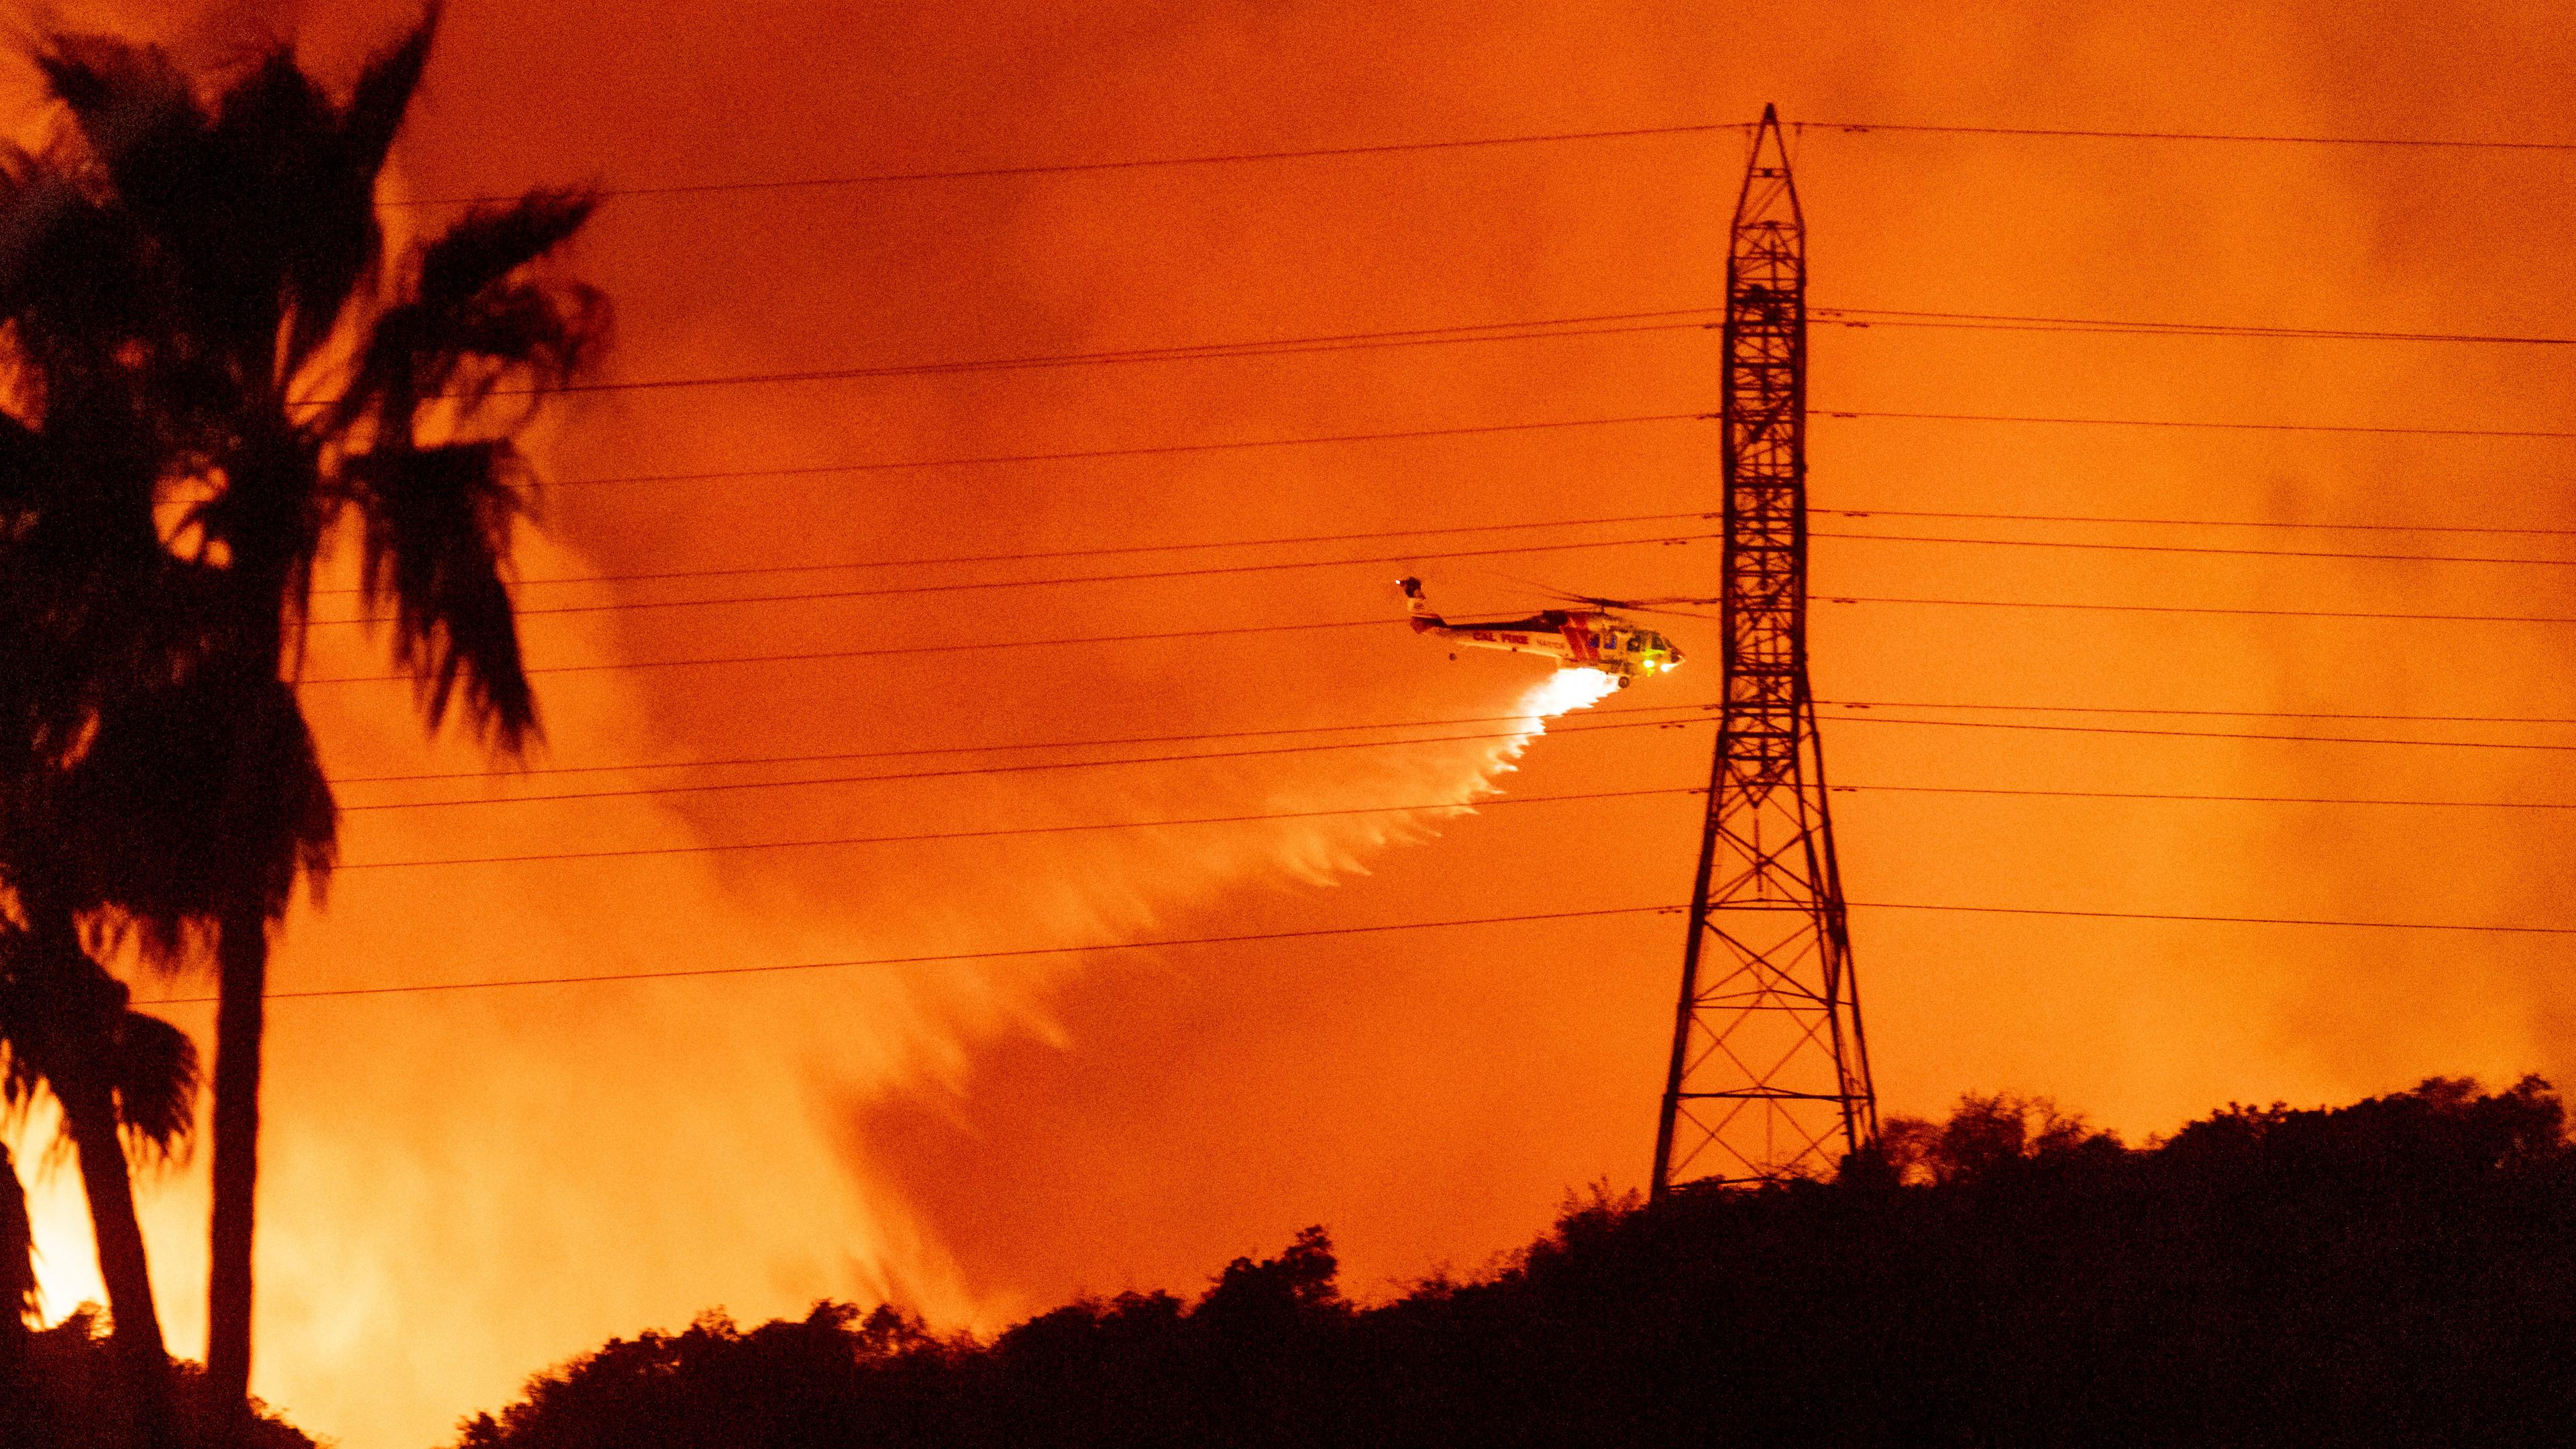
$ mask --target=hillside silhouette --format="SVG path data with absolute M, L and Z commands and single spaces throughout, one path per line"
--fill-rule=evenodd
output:
M 1838 1178 L 1748 1191 L 1686 1190 L 1652 1206 L 1595 1192 L 1533 1244 L 1473 1281 L 1431 1280 L 1383 1306 L 1359 1307 L 1340 1294 L 1329 1237 L 1310 1228 L 1276 1257 L 1230 1263 L 1193 1302 L 1160 1292 L 1078 1302 L 1029 1319 L 989 1341 L 935 1335 L 898 1310 L 820 1302 L 806 1318 L 743 1329 L 712 1312 L 682 1332 L 622 1339 L 530 1381 L 520 1402 L 462 1425 L 463 1449 L 712 1449 L 717 1446 L 1543 1445 L 1604 1443 L 1907 1445 L 2564 1443 L 2576 1403 L 2576 1167 L 2557 1094 L 2535 1077 L 2497 1094 L 2441 1079 L 2330 1111 L 2233 1106 L 2137 1149 L 2036 1099 L 1968 1096 L 1946 1122 L 1892 1120 L 1879 1150 L 1846 1160 Z

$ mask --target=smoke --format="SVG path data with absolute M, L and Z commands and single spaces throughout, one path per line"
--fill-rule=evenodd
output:
M 720 1304 L 749 1319 L 839 1294 L 981 1324 L 1079 1289 L 1172 1288 L 1324 1220 L 1361 1290 L 1526 1240 L 1570 1184 L 1643 1175 L 1680 941 L 1670 916 L 278 1004 L 271 1037 L 256 1386 L 305 1424 L 358 1447 L 423 1442 L 550 1360 Z M 531 619 L 540 667 L 1000 643 L 1007 649 L 541 675 L 550 766 L 914 749 L 1010 773 L 352 815 L 353 864 L 1018 829 L 1052 833 L 343 873 L 326 912 L 298 912 L 276 966 L 281 988 L 744 968 L 1667 904 L 1686 898 L 1699 804 L 1689 795 L 1468 811 L 1495 798 L 1689 786 L 1706 778 L 1705 730 L 1572 731 L 1532 748 L 1526 662 L 1442 654 L 1405 633 L 1379 565 Z M 2361 6 L 2204 4 L 2121 18 L 1853 4 L 1702 15 L 1663 7 L 989 6 L 874 10 L 456 6 L 399 163 L 417 196 L 592 178 L 658 186 L 1581 130 L 1745 116 L 2297 132 L 2574 135 L 2561 18 L 2504 2 L 2423 24 Z M 1717 389 L 1711 336 L 1671 334 L 604 396 L 574 408 L 543 448 L 555 489 L 526 578 L 812 563 L 814 583 L 996 584 L 1083 571 L 1062 561 L 888 570 L 846 565 L 1695 510 L 1714 506 L 1714 438 L 1692 423 L 1081 462 L 623 483 L 590 480 L 1709 411 Z M 624 377 L 668 378 L 1370 331 L 1710 304 L 1741 155 L 1727 135 L 1291 164 L 615 200 L 570 263 L 619 302 Z M 2533 161 L 1808 133 L 1796 152 L 1820 304 L 2563 333 L 2563 175 Z M 1969 1086 L 2045 1093 L 2137 1134 L 2234 1098 L 2316 1101 L 2466 1068 L 2499 1077 L 2562 1053 L 2567 1005 L 2544 953 L 2505 942 L 1911 914 L 1858 908 L 1852 929 L 1888 1109 L 1929 1110 Z M 2563 901 L 2564 832 L 2534 811 L 2464 829 L 2345 811 L 1837 793 L 1843 878 L 1859 900 L 2455 919 L 2544 917 Z M 2576 713 L 2563 645 L 2505 633 L 2379 633 L 2197 618 L 1820 604 L 1812 650 L 1825 697 L 2552 716 Z M 2562 462 L 2533 448 L 1819 419 L 1811 475 L 1820 506 L 2157 516 L 2567 521 Z M 1819 408 L 2567 427 L 2568 388 L 2525 354 L 1943 331 L 1818 329 Z M 1836 784 L 2518 798 L 2550 786 L 2526 761 L 1858 723 L 1827 722 Z M 2525 613 L 2527 574 L 1818 541 L 1822 594 Z M 1256 754 L 1039 771 L 1104 753 L 981 746 L 1247 732 L 1524 715 L 1497 740 Z M 397 685 L 307 690 L 336 774 L 478 769 L 470 741 L 423 745 Z M 235 7 L 153 24 L 212 55 L 259 33 L 294 33 L 339 74 L 408 17 L 398 5 Z M 175 1347 L 202 1339 L 203 1163 L 146 1188 L 146 1230 Z M 1550 554 L 1545 572 L 1602 595 L 1707 593 L 1715 550 L 1697 546 Z M 73 1174 L 39 1191 L 50 1309 L 93 1291 Z M 668 773 L 352 786 L 349 804 L 672 782 Z M 524 585 L 530 602 L 639 604 L 708 597 L 723 584 Z M 1385 613 L 1388 627 L 1049 648 L 1026 641 L 1344 621 Z M 1183 568 L 1342 555 L 1209 546 L 1155 555 Z M 381 672 L 379 651 L 344 636 L 316 648 L 316 676 Z M 1056 827 L 1338 810 L 1380 812 L 1122 831 Z M 1705 703 L 1713 666 L 1655 681 L 1637 703 Z M 724 771 L 729 782 L 865 773 L 821 766 Z

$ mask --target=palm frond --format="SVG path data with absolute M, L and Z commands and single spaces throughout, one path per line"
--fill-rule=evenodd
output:
M 191 218 L 199 227 L 216 222 L 223 232 L 182 253 L 196 265 L 201 304 L 223 316 L 225 334 L 241 358 L 267 364 L 246 384 L 281 387 L 305 355 L 332 328 L 357 278 L 375 259 L 373 174 L 356 175 L 338 143 L 338 112 L 289 51 L 280 47 L 221 95 L 203 153 L 216 204 Z M 284 353 L 276 351 L 281 318 L 291 312 Z
M 554 250 L 578 231 L 595 209 L 598 198 L 584 191 L 540 189 L 502 206 L 476 206 L 423 250 L 416 290 L 417 299 L 432 311 L 456 311 L 467 307 L 487 290 Z
M 115 1029 L 110 1068 L 119 1127 L 130 1155 L 143 1162 L 182 1161 L 195 1124 L 195 1103 L 201 1080 L 198 1052 L 192 1039 L 176 1026 L 142 1012 L 124 1011 Z
M 505 206 L 476 208 L 419 252 L 404 295 L 376 321 L 336 420 L 343 428 L 371 414 L 387 434 L 406 426 L 426 401 L 445 395 L 469 412 L 503 384 L 523 387 L 531 405 L 584 370 L 607 338 L 607 312 L 600 294 L 586 286 L 547 283 L 524 275 L 525 269 L 560 246 L 585 223 L 597 200 L 587 193 L 539 190 Z
M 329 186 L 318 188 L 293 240 L 299 243 L 297 264 L 290 267 L 293 313 L 279 372 L 280 380 L 294 378 L 331 335 L 372 280 L 380 276 L 385 242 L 374 199 L 377 182 L 425 68 L 440 14 L 434 3 L 403 40 L 369 60 L 346 106 L 333 116 L 329 136 L 308 137 L 302 154 L 329 163 Z
M 538 724 L 503 569 L 521 506 L 522 459 L 506 439 L 423 447 L 385 447 L 344 460 L 342 475 L 362 518 L 361 591 L 368 606 L 393 608 L 395 662 L 419 681 L 423 710 L 435 728 L 462 691 L 465 712 L 474 726 L 504 750 L 516 753 Z
M 423 74 L 441 17 L 442 5 L 433 3 L 403 40 L 374 57 L 361 73 L 345 115 L 344 134 L 352 159 L 371 178 L 381 170 Z
M 132 205 L 166 216 L 185 203 L 203 183 L 193 173 L 209 121 L 188 79 L 159 47 L 135 45 L 100 34 L 51 34 L 33 58 L 54 96 L 67 107 L 88 151 L 118 195 Z
M 258 900 L 272 918 L 282 913 L 300 876 L 319 890 L 336 858 L 336 806 L 290 686 L 278 680 L 243 679 L 230 671 L 205 670 L 180 683 L 106 699 L 89 747 L 53 787 L 55 846 L 79 909 L 116 909 L 138 929 L 147 951 L 160 961 L 176 960 L 193 941 L 187 929 L 237 901 Z

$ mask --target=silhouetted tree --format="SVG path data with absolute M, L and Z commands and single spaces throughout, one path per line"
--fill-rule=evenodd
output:
M 12 1411 L 17 1414 L 18 1437 L 0 1439 L 10 1449 L 131 1449 L 134 1441 L 121 1421 L 127 1392 L 119 1354 L 102 1326 L 96 1306 L 84 1304 L 55 1325 L 29 1334 L 23 1395 L 15 1402 L 0 1398 L 0 1432 L 6 1432 Z M 168 1442 L 186 1446 L 229 1444 L 239 1449 L 316 1449 L 315 1442 L 253 1401 L 246 1416 L 237 1404 L 229 1415 L 210 1413 L 206 1403 L 204 1370 L 192 1362 L 172 1363 L 174 1415 Z
M 66 916 L 39 916 L 52 930 L 0 926 L 0 1104 L 19 1114 L 37 1094 L 50 1092 L 79 1163 L 102 1278 L 108 1289 L 117 1354 L 126 1391 L 121 1405 L 149 1442 L 164 1442 L 170 1429 L 166 1349 L 155 1307 L 127 1161 L 129 1151 L 147 1161 L 166 1158 L 184 1144 L 194 1125 L 198 1070 L 195 1046 L 176 1026 L 128 1008 L 128 990 L 81 949 Z
M 538 192 L 510 205 L 477 207 L 425 244 L 390 248 L 374 209 L 375 183 L 429 55 L 435 12 L 334 101 L 280 48 L 208 98 L 159 51 L 92 36 L 52 35 L 35 59 L 71 123 L 56 150 L 15 163 L 0 214 L 0 320 L 34 393 L 12 408 L 18 435 L 0 441 L 41 455 L 59 432 L 90 444 L 44 504 L 83 553 L 65 566 L 91 582 L 131 578 L 141 549 L 174 557 L 141 617 L 96 625 L 58 692 L 114 698 L 119 722 L 82 761 L 82 788 L 106 800 L 157 799 L 161 829 L 130 829 L 143 811 L 86 810 L 102 826 L 82 858 L 165 863 L 88 893 L 151 924 L 211 915 L 219 965 L 208 1370 L 217 1399 L 242 1400 L 248 1373 L 260 1045 L 269 932 L 300 876 L 318 877 L 331 863 L 334 810 L 290 684 L 318 555 L 344 523 L 358 535 L 362 607 L 388 616 L 396 662 L 418 680 L 421 711 L 434 729 L 456 703 L 494 745 L 515 752 L 537 723 L 503 575 L 525 469 L 511 438 L 589 359 L 605 316 L 594 294 L 529 274 L 589 216 L 588 196 Z M 178 660 L 154 690 L 117 691 L 116 664 Z M 183 518 L 164 529 L 150 506 L 164 496 L 186 502 Z
M 2134 1151 L 2038 1098 L 1971 1096 L 1919 1133 L 1902 1180 L 1885 1157 L 1828 1182 L 1678 1191 L 1651 1205 L 1601 1190 L 1571 1201 L 1551 1231 L 1496 1271 L 1465 1283 L 1441 1277 L 1372 1309 L 1341 1298 L 1329 1240 L 1309 1229 L 1275 1259 L 1236 1259 L 1194 1305 L 1160 1293 L 1080 1302 L 1032 1318 L 984 1344 L 932 1338 L 902 1315 L 836 1305 L 747 1331 L 707 1318 L 682 1335 L 622 1340 L 531 1381 L 521 1401 L 462 1427 L 468 1449 L 787 1449 L 809 1445 L 1067 1446 L 1298 1445 L 2303 1445 L 2564 1443 L 2576 1392 L 2576 1166 L 2555 1094 L 2535 1079 L 2495 1094 L 2442 1078 L 2331 1112 L 2232 1108 Z
M 1986 1096 L 1963 1094 L 1949 1118 L 1939 1124 L 1906 1115 L 1891 1115 L 1882 1125 L 1877 1151 L 1901 1180 L 1945 1184 L 1975 1180 L 2018 1163 L 2078 1151 L 2098 1141 L 2112 1146 L 2117 1140 L 2088 1128 L 2080 1115 L 2063 1115 L 2051 1099 L 2002 1093 Z

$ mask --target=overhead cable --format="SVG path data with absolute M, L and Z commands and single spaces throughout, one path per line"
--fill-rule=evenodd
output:
M 807 189 L 826 189 L 908 183 L 1017 178 L 1258 163 L 1337 159 L 1748 131 L 1750 122 L 1709 122 L 1467 138 L 1050 163 L 1025 163 L 967 168 L 894 170 L 788 179 L 649 185 L 610 185 L 583 189 L 586 194 L 607 198 L 638 198 Z M 504 204 L 520 200 L 520 194 L 493 193 L 396 200 L 382 203 L 390 207 L 470 206 Z
M 1450 525 L 1336 534 L 1323 534 L 964 555 L 840 561 L 513 579 L 513 587 L 634 582 L 913 567 L 930 567 L 1009 562 L 1036 562 L 1080 558 L 1376 541 L 1394 538 L 1615 526 L 1719 518 L 1722 514 L 1701 510 L 1473 525 Z M 351 595 L 363 592 L 356 588 L 315 589 L 315 597 Z
M 1986 608 L 2128 613 L 2421 622 L 2563 626 L 2576 625 L 2576 616 L 2434 613 L 2380 611 L 2141 604 L 1815 594 L 1810 600 L 1823 603 Z M 1714 618 L 1703 614 L 1689 617 Z
M 2066 317 L 1929 310 L 1811 307 L 1807 315 L 1815 322 L 1858 329 L 1884 326 L 2224 338 L 2393 342 L 2530 346 L 2576 346 L 2576 336 L 2462 333 L 2289 326 L 2264 324 L 2155 321 L 2134 319 Z
M 265 990 L 267 1000 L 347 998 L 670 980 L 740 977 L 846 969 L 966 963 L 1122 951 L 1157 950 L 1644 915 L 1677 915 L 1688 909 L 1682 904 L 1583 909 L 1424 921 L 1173 938 L 742 966 L 678 968 L 565 976 L 530 976 L 449 982 L 417 982 L 355 987 Z M 2482 923 L 2420 922 L 2313 917 L 2263 917 L 2170 912 L 2126 912 L 1969 904 L 1852 901 L 1854 908 L 2141 921 L 2443 932 L 2556 935 L 2576 934 L 2576 927 Z M 132 1004 L 143 1007 L 216 1004 L 215 996 L 141 998 Z
M 2551 440 L 2576 439 L 2576 430 L 2535 430 L 2349 425 L 2168 419 L 2137 419 L 1932 412 L 1881 411 L 1820 408 L 1810 415 L 1824 418 L 1972 422 L 2011 424 L 2057 425 L 2369 435 L 2392 435 Z
M 1854 900 L 1847 903 L 1852 908 L 2165 922 L 2261 925 L 2380 930 L 2546 935 L 2576 935 L 2576 926 L 2400 921 L 2320 917 L 2276 917 L 2167 912 L 2119 911 L 1942 903 L 1910 903 Z
M 1801 121 L 1790 123 L 1798 132 L 1812 130 L 1850 134 L 1884 133 L 2179 142 L 2276 144 L 2339 147 L 2508 151 L 2548 153 L 2576 151 L 2576 142 L 2402 137 L 2369 137 L 2265 133 L 1916 124 L 1832 121 Z
M 1490 806 L 1563 803 L 1705 793 L 1705 787 L 1687 786 L 1540 796 L 1506 796 L 1458 802 L 1247 813 L 1232 815 L 790 840 L 452 858 L 436 858 L 342 863 L 333 867 L 334 873 L 351 871 L 523 864 L 859 846 L 1062 834 L 1443 811 L 1471 813 Z
M 2576 716 L 2444 715 L 2439 714 L 2277 710 L 2245 710 L 2151 706 L 2118 706 L 1936 701 L 1838 700 L 1815 700 L 1817 706 L 1861 710 L 1879 708 L 2089 714 L 2302 719 L 2545 725 L 2576 725 Z
M 1705 720 L 1687 719 L 1574 724 L 1542 732 L 1534 719 L 1527 728 L 1487 733 L 1303 744 L 1151 756 L 951 768 L 797 779 L 644 787 L 550 794 L 375 803 L 340 807 L 348 811 L 416 810 L 460 806 L 482 806 L 715 793 L 874 782 L 897 782 L 1210 761 L 1459 743 L 1486 743 L 1590 733 L 1614 729 L 1660 728 L 1700 723 Z
M 1052 647 L 1279 634 L 1353 628 L 1376 628 L 1403 623 L 1400 618 L 1382 617 L 1372 619 L 1315 623 L 1255 625 L 1037 639 L 940 643 L 845 649 L 527 667 L 529 676 L 755 664 L 794 663 L 979 651 L 990 649 Z M 294 681 L 302 687 L 415 681 L 413 674 L 399 673 L 312 677 Z
M 1888 534 L 1811 530 L 1808 537 L 1835 540 L 2100 551 L 2393 562 L 2576 567 L 2576 558 L 2410 554 L 2341 550 L 2305 550 L 2193 545 L 2152 544 L 2083 540 L 2014 539 Z
M 1682 906 L 1630 906 L 1395 923 L 1069 945 L 729 967 L 704 967 L 568 976 L 535 976 L 460 982 L 410 983 L 384 986 L 264 991 L 267 1000 L 350 997 L 696 978 L 746 976 L 856 968 L 960 963 L 1097 953 L 1240 944 L 1621 916 L 1678 913 Z M 215 1005 L 217 996 L 138 999 L 135 1006 Z
M 1260 343 L 1211 344 L 1125 351 L 717 374 L 661 378 L 609 379 L 558 384 L 544 389 L 550 393 L 593 393 L 821 383 L 1088 366 L 1265 357 L 1315 353 L 1700 330 L 1715 325 L 1702 321 L 1640 321 L 1582 326 L 1534 324 L 1523 330 L 1447 329 L 1460 335 L 1354 334 Z M 494 388 L 481 395 L 521 396 L 533 388 Z M 1641 315 L 1671 317 L 1671 312 Z
M 2461 749 L 2556 752 L 2576 752 L 2576 743 L 2511 742 L 2177 730 L 2097 725 L 2046 724 L 2012 721 L 1905 718 L 1865 714 L 1834 715 L 1835 722 L 2140 737 L 2309 743 Z
M 1539 728 L 1536 716 L 1515 715 L 1052 741 L 996 743 L 806 755 L 746 756 L 694 760 L 543 768 L 506 776 L 487 771 L 333 777 L 334 786 L 374 783 L 480 780 L 493 783 L 522 776 L 700 769 L 1109 747 L 1137 744 L 1178 744 L 1307 734 L 1457 727 L 1494 723 L 1528 723 L 1534 728 L 1491 734 L 1410 736 L 1330 745 L 1205 751 L 1174 755 L 1051 762 L 1036 765 L 809 777 L 775 780 L 345 805 L 352 812 L 534 803 L 735 791 L 1227 759 L 1347 749 L 1367 749 L 1545 736 L 1551 738 L 1615 729 L 1684 727 L 1708 722 L 1718 705 L 1711 703 L 1600 710 Z M 2497 716 L 1988 703 L 1817 700 L 1820 709 L 1867 710 L 1876 708 L 2388 722 L 2576 725 L 2576 717 Z M 1602 719 L 1633 714 L 1656 716 L 1644 719 Z
M 1419 141 L 1205 153 L 1184 156 L 1114 158 L 1086 161 L 1013 163 L 979 167 L 902 169 L 808 177 L 687 183 L 607 185 L 583 189 L 601 198 L 646 198 L 848 188 L 898 184 L 1024 178 L 1163 169 L 1360 158 L 1747 131 L 1752 122 L 1691 123 Z M 1796 121 L 1792 128 L 1855 135 L 1880 133 L 2179 142 L 2253 143 L 2340 147 L 2558 152 L 2576 150 L 2576 142 L 2389 137 L 1818 121 Z M 392 208 L 502 205 L 519 200 L 522 193 L 482 193 L 388 200 L 380 204 Z
M 513 610 L 516 618 L 751 605 L 787 604 L 949 593 L 1138 582 L 1442 560 L 1653 545 L 1673 546 L 1722 539 L 1724 534 L 1703 533 L 1521 545 L 1471 550 L 1417 550 L 1391 555 L 1189 567 L 1127 573 L 965 581 L 664 600 L 621 600 L 581 604 L 526 605 Z M 2342 550 L 2301 550 L 2069 540 L 1975 538 L 1811 530 L 1807 537 L 1828 540 L 2224 556 L 2540 567 L 2576 567 L 2576 559 L 2416 554 Z M 392 616 L 360 615 L 308 621 L 313 627 L 372 625 L 394 622 Z M 819 567 L 862 568 L 882 565 L 849 564 Z M 717 573 L 769 572 L 773 570 L 732 570 Z M 639 577 L 688 577 L 677 573 Z
M 1006 649 L 1101 645 L 1387 627 L 1406 623 L 1400 615 L 1368 619 L 1309 623 L 1257 625 L 1032 639 L 994 640 L 762 654 L 735 654 L 669 659 L 530 666 L 525 673 L 543 675 L 831 661 Z M 1816 603 L 2093 611 L 2124 613 L 2332 619 L 2473 624 L 2576 625 L 2576 616 L 2429 613 L 2353 610 L 2293 609 L 1880 596 L 1849 594 L 1811 594 Z M 410 673 L 307 677 L 293 682 L 303 687 L 416 682 Z M 1674 608 L 1662 611 L 1705 620 L 1716 617 Z
M 2274 530 L 2339 531 L 2576 537 L 2576 528 L 2452 524 L 2266 520 L 2026 513 L 1857 507 L 1829 507 L 1812 505 L 1810 514 L 1855 519 L 1890 517 L 1935 519 Z
M 673 484 L 765 478 L 785 478 L 875 472 L 1173 455 L 1533 432 L 1610 426 L 1708 420 L 1712 414 L 1696 412 L 1590 417 L 1586 418 L 1182 444 L 1169 444 L 1043 453 L 970 455 L 940 458 L 612 476 L 558 480 L 547 486 L 558 489 L 619 485 Z
M 514 769 L 500 778 L 809 763 L 832 763 L 869 759 L 1075 749 L 1403 729 L 1418 729 L 1532 722 L 1539 717 L 1526 713 L 1150 735 L 1100 736 L 1069 740 L 994 742 L 817 754 L 740 756 L 722 758 Z M 333 785 L 497 778 L 492 770 L 330 777 Z M 1713 704 L 1588 708 L 1580 718 L 1587 721 L 1602 717 L 1711 711 L 1719 707 Z
M 1870 784 L 1831 785 L 1834 793 L 1916 794 L 2188 802 L 2461 809 L 2576 811 L 2576 802 L 2446 800 L 2442 799 L 2273 796 L 2193 792 L 2161 792 Z
M 1515 545 L 1483 549 L 1419 551 L 1368 557 L 1205 566 L 1128 573 L 806 591 L 797 593 L 653 601 L 622 601 L 590 604 L 525 606 L 512 611 L 519 617 L 702 607 L 730 604 L 792 603 L 1107 583 L 1126 583 L 1369 565 L 1408 564 L 1416 561 L 1491 557 L 1653 545 L 1675 546 L 1724 538 L 1719 532 L 1683 535 Z M 392 616 L 363 615 L 346 618 L 313 620 L 314 626 L 393 623 Z

